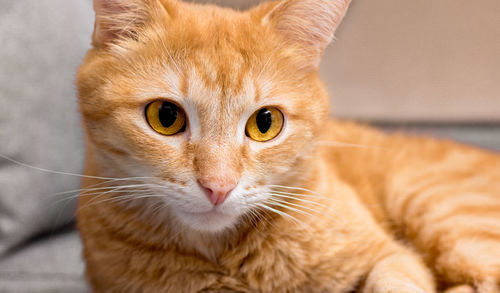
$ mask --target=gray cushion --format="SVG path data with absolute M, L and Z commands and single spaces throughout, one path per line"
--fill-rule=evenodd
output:
M 38 292 L 65 293 L 72 292 L 70 293 L 86 292 L 85 282 L 83 276 L 84 265 L 80 256 L 81 250 L 81 246 L 77 232 L 73 231 L 44 240 L 33 243 L 29 246 L 14 252 L 4 259 L 0 259 L 0 292 L 18 293 Z
M 92 4 L 90 0 L 15 0 L 17 1 L 0 1 L 0 77 L 0 154 L 31 165 L 48 169 L 76 173 L 82 172 L 83 151 L 74 85 L 75 71 L 90 43 L 90 37 L 93 26 Z M 0 158 L 0 254 L 13 245 L 43 230 L 54 229 L 60 225 L 71 220 L 74 207 L 74 200 L 66 201 L 55 195 L 60 192 L 79 188 L 79 178 L 40 171 Z

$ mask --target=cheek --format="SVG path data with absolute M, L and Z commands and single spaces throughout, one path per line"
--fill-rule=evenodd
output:
M 193 162 L 192 153 L 183 135 L 166 136 L 156 133 L 145 124 L 143 120 L 129 115 L 130 119 L 124 119 L 125 117 L 116 118 L 113 122 L 108 124 L 108 128 L 105 135 L 108 137 L 115 137 L 114 144 L 121 147 L 126 150 L 128 159 L 137 165 L 149 170 L 150 175 L 157 177 L 173 184 L 186 185 L 192 176 Z
M 194 181 L 193 162 L 193 158 L 191 154 L 185 151 L 185 147 L 182 144 L 180 147 L 168 145 L 162 142 L 152 141 L 145 145 L 138 153 L 143 163 L 151 167 L 154 176 L 173 184 L 177 184 L 181 186 L 185 186 Z
M 268 143 L 266 142 L 261 145 L 261 149 L 255 152 L 255 158 L 258 163 L 267 167 L 278 166 L 282 167 L 291 165 L 295 161 L 298 156 L 302 155 L 303 151 L 306 150 L 308 145 L 312 144 L 312 135 L 311 126 L 308 122 L 295 121 L 292 123 L 288 123 L 285 135 L 282 139 L 275 144 Z
M 289 172 L 295 160 L 295 155 L 292 148 L 286 147 L 282 148 L 278 146 L 274 148 L 279 148 L 281 149 L 270 149 L 261 151 L 257 157 L 258 167 L 255 171 L 254 176 L 258 185 L 262 185 L 274 183 L 280 180 L 285 175 Z
M 255 181 L 258 185 L 275 184 L 280 184 L 295 179 L 302 174 L 302 163 L 306 162 L 311 151 L 311 147 L 315 144 L 312 140 L 312 132 L 308 126 L 304 123 L 300 126 L 292 128 L 286 138 L 280 143 L 261 150 L 254 154 L 255 161 L 257 166 L 255 176 L 259 178 Z

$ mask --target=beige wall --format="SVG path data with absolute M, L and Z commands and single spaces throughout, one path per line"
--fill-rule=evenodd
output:
M 323 77 L 327 82 L 333 97 L 333 110 L 337 115 L 379 120 L 488 121 L 500 122 L 500 0 L 354 0 L 348 15 L 337 33 L 337 41 L 327 49 L 322 69 Z

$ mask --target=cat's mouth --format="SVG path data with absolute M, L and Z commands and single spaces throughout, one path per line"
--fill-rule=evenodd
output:
M 210 210 L 197 212 L 198 211 L 179 211 L 178 215 L 181 221 L 190 227 L 196 230 L 207 232 L 216 232 L 221 231 L 232 226 L 235 222 L 236 218 L 234 215 L 221 211 L 219 208 L 215 207 Z
M 184 213 L 191 216 L 206 217 L 216 216 L 220 215 L 224 215 L 224 213 L 223 213 L 216 208 L 213 208 L 212 210 L 200 212 L 186 211 L 182 212 Z

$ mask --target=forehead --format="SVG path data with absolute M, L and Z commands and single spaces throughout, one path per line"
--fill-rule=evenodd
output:
M 266 29 L 261 26 L 259 20 L 252 17 L 250 13 L 236 11 L 208 5 L 199 6 L 183 3 L 185 6 L 175 18 L 164 20 L 161 31 L 154 32 L 167 43 L 163 47 L 171 51 L 173 56 L 190 71 L 195 70 L 196 74 L 200 77 L 207 87 L 217 87 L 223 92 L 229 91 L 239 92 L 244 85 L 244 79 L 257 70 L 268 60 L 269 53 L 274 45 L 264 39 Z
M 187 111 L 194 112 L 205 121 L 230 121 L 234 126 L 235 120 L 250 115 L 260 107 L 267 106 L 279 106 L 292 109 L 296 99 L 290 97 L 291 90 L 280 72 L 276 67 L 274 60 L 276 50 L 261 55 L 251 54 L 239 47 L 233 46 L 228 42 L 215 45 L 209 43 L 199 47 L 188 47 L 181 51 L 177 51 L 175 47 L 163 46 L 149 58 L 145 59 L 141 57 L 143 65 L 141 69 L 128 76 L 133 79 L 128 82 L 133 84 L 137 91 L 136 96 L 149 100 L 159 98 L 172 99 L 185 107 Z M 140 50 L 136 55 L 145 56 Z
M 164 71 L 171 75 L 169 79 L 177 81 L 176 87 L 180 97 L 191 98 L 199 105 L 216 106 L 208 101 L 217 99 L 220 104 L 233 108 L 242 103 L 248 103 L 258 101 L 262 98 L 264 89 L 269 87 L 268 82 L 272 80 L 278 84 L 276 68 L 268 72 L 273 72 L 272 76 L 263 77 L 265 69 L 269 69 L 279 53 L 279 46 L 270 38 L 266 28 L 261 25 L 260 19 L 247 12 L 240 12 L 208 5 L 194 5 L 182 2 L 182 8 L 175 17 L 162 19 L 160 24 L 151 26 L 148 39 L 138 55 L 148 54 L 152 59 L 160 60 L 160 69 L 167 67 Z
M 249 25 L 247 21 L 234 22 L 233 25 L 224 25 L 229 21 L 216 19 L 206 26 L 192 25 L 191 30 L 178 33 L 176 26 L 168 28 L 161 34 L 157 33 L 154 40 L 144 48 L 137 55 L 144 55 L 144 51 L 149 51 L 148 53 L 155 62 L 158 69 L 163 70 L 168 86 L 175 89 L 179 97 L 191 99 L 197 104 L 212 107 L 218 106 L 212 101 L 217 100 L 217 104 L 232 108 L 238 108 L 239 103 L 246 104 L 260 101 L 264 91 L 270 88 L 269 81 L 276 78 L 265 74 L 265 69 L 270 69 L 268 65 L 277 52 L 276 48 L 267 48 L 263 43 L 259 45 L 255 36 L 259 34 L 255 28 L 252 32 L 241 29 Z M 191 25 L 184 21 L 182 27 Z M 150 51 L 155 47 L 156 51 Z M 145 66 L 151 66 L 147 62 Z
M 178 75 L 174 78 L 178 83 L 169 85 L 177 93 L 181 104 L 185 106 L 187 111 L 194 112 L 203 118 L 201 122 L 211 121 L 205 126 L 212 128 L 217 124 L 226 124 L 236 126 L 238 120 L 250 115 L 261 106 L 283 104 L 283 99 L 279 98 L 279 93 L 273 91 L 273 83 L 270 78 L 259 69 L 253 66 L 240 55 L 232 53 L 224 55 L 221 60 L 206 52 L 200 52 L 179 66 L 183 71 L 179 74 L 169 70 L 169 73 Z M 203 131 L 210 131 L 211 129 L 203 129 Z

